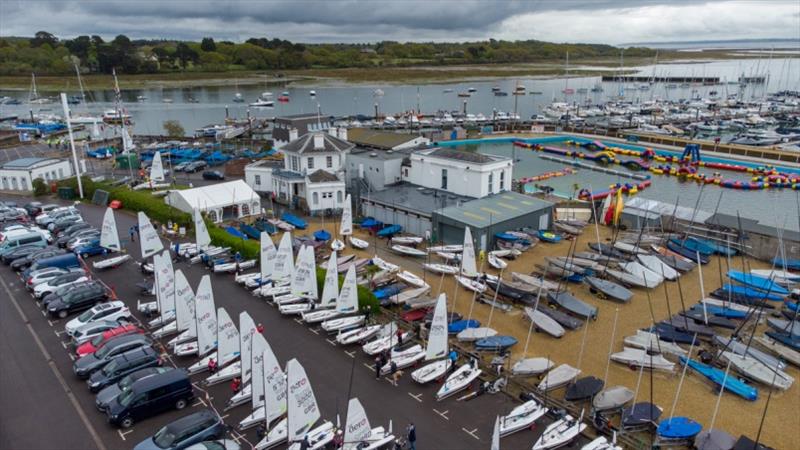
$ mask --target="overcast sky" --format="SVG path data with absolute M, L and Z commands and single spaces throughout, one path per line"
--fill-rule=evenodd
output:
M 511 40 L 530 39 L 558 42 L 578 42 L 618 44 L 637 42 L 778 38 L 800 39 L 800 0 L 693 1 L 689 0 L 386 0 L 142 0 L 0 0 L 0 36 L 32 36 L 36 31 L 46 30 L 60 37 L 72 37 L 83 34 L 97 34 L 107 37 L 124 34 L 134 38 L 198 39 L 205 36 L 240 41 L 253 36 L 286 39 L 297 42 L 374 42 L 382 40 L 413 41 L 458 41 L 494 38 Z

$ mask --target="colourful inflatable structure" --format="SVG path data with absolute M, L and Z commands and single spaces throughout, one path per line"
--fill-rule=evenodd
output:
M 523 184 L 527 184 L 533 182 L 543 181 L 552 178 L 560 177 L 577 173 L 577 170 L 568 167 L 558 171 L 553 171 L 534 176 L 521 178 L 518 181 Z

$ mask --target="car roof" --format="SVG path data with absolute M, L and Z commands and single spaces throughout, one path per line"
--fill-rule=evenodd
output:
M 177 368 L 151 377 L 147 377 L 136 381 L 131 388 L 138 392 L 145 391 L 182 380 L 189 380 L 189 376 L 185 369 Z
M 115 307 L 120 308 L 118 307 L 123 307 L 125 306 L 123 302 L 117 300 L 115 301 L 101 303 L 92 308 L 93 310 L 98 311 L 102 311 Z
M 203 409 L 203 410 L 196 412 L 178 419 L 165 426 L 171 430 L 181 430 L 192 427 L 212 419 L 216 421 L 219 417 L 215 413 L 207 409 Z
M 144 342 L 152 342 L 148 337 L 143 334 L 139 333 L 135 333 L 131 334 L 127 334 L 113 337 L 106 342 L 105 346 L 112 348 L 116 346 L 123 345 L 130 342 L 135 342 L 139 341 Z

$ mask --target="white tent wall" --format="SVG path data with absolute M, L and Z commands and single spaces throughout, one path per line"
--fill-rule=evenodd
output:
M 192 213 L 193 208 L 198 208 L 201 212 L 205 212 L 208 218 L 217 224 L 226 219 L 235 219 L 260 214 L 261 208 L 260 196 L 243 180 L 235 180 L 230 182 L 214 184 L 191 189 L 170 191 L 164 201 L 169 205 L 188 213 Z

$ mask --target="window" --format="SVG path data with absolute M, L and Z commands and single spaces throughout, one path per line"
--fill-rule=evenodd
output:
M 255 175 L 255 185 L 261 185 L 261 179 L 260 175 Z
M 310 169 L 314 169 L 314 158 L 312 157 L 308 157 L 307 160 L 307 168 Z
M 299 158 L 295 156 L 293 156 L 290 158 L 291 162 L 291 170 L 296 172 L 299 171 Z
M 319 196 L 317 192 L 313 192 L 312 196 L 313 202 L 311 202 L 315 205 L 319 204 Z M 324 198 L 324 193 L 323 196 Z
M 342 191 L 337 191 L 337 203 L 342 203 L 343 199 L 342 198 Z
M 488 183 L 488 194 L 492 194 L 493 192 L 493 173 L 491 173 L 489 174 Z
M 64 170 L 63 168 L 59 168 L 58 170 L 58 174 L 59 178 L 64 178 Z
M 331 156 L 326 156 L 326 167 L 328 168 L 332 168 L 333 166 L 333 157 Z
M 249 204 L 243 204 L 241 207 L 241 214 L 242 216 L 246 216 L 250 215 L 250 208 Z
M 325 192 L 322 194 L 322 198 L 325 199 L 329 199 L 333 197 L 333 193 L 331 192 Z
M 441 172 L 441 189 L 447 190 L 448 180 L 448 173 L 447 169 L 442 169 Z
M 500 172 L 500 191 L 504 191 L 505 189 L 505 172 L 504 170 Z

